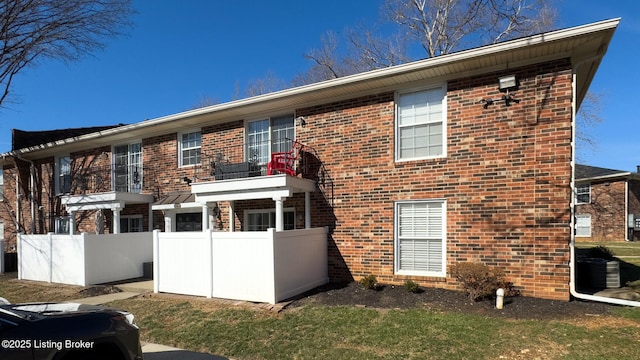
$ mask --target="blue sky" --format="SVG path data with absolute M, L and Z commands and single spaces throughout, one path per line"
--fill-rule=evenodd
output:
M 13 101 L 0 108 L 0 154 L 11 150 L 11 129 L 42 130 L 138 122 L 191 109 L 206 98 L 221 102 L 228 101 L 251 80 L 264 77 L 269 72 L 287 80 L 307 69 L 310 63 L 302 57 L 304 53 L 319 45 L 321 36 L 329 30 L 339 32 L 360 22 L 377 22 L 382 0 L 325 0 L 321 1 L 275 0 L 271 1 L 133 0 L 138 13 L 133 19 L 135 25 L 128 36 L 109 41 L 106 49 L 75 63 L 66 64 L 53 61 L 42 62 L 18 75 L 14 80 Z M 558 27 L 569 27 L 617 17 L 623 18 L 590 89 L 603 94 L 601 110 L 602 124 L 589 130 L 598 143 L 596 151 L 583 151 L 579 162 L 591 165 L 633 171 L 640 165 L 640 148 L 636 84 L 640 83 L 640 70 L 636 60 L 640 52 L 640 2 L 633 0 L 606 1 L 598 0 L 557 0 L 559 15 Z

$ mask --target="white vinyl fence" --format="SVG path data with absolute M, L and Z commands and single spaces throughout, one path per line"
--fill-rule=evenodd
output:
M 328 282 L 327 243 L 327 228 L 315 228 L 311 229 L 276 232 L 273 228 L 263 232 L 164 232 L 154 231 L 154 291 L 172 293 L 271 303 L 276 303 Z
M 143 276 L 143 263 L 152 261 L 153 255 L 153 245 L 152 232 L 134 233 L 100 235 L 83 233 L 78 235 L 56 234 L 51 233 L 44 235 L 27 235 L 19 234 L 18 239 L 18 278 L 22 279 L 85 286 L 135 278 Z

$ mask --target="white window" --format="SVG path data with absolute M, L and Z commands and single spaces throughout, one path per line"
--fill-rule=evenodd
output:
M 195 132 L 184 133 L 179 135 L 179 166 L 197 165 L 201 163 L 201 131 L 193 131 Z
M 410 201 L 396 202 L 395 207 L 395 270 L 397 274 L 432 276 L 445 277 L 446 233 L 446 202 L 442 200 L 430 200 L 428 201 Z
M 590 194 L 591 187 L 590 184 L 578 184 L 580 185 L 576 185 L 575 192 L 575 200 L 576 204 L 587 204 L 591 203 Z
M 410 92 L 399 93 L 396 98 L 396 160 L 404 160 L 421 159 L 446 156 L 446 92 L 444 86 Z
M 3 171 L 4 170 L 0 169 L 0 201 L 4 200 L 4 182 Z
M 115 146 L 113 153 L 113 177 L 114 181 L 113 183 L 114 191 L 121 192 L 141 193 L 143 181 L 142 156 L 142 143 L 135 143 L 133 144 Z
M 132 216 L 124 216 L 120 218 L 120 233 L 139 232 L 143 232 L 142 221 L 143 220 L 141 215 L 134 215 Z
M 247 127 L 247 144 L 246 161 L 250 161 L 265 165 L 270 159 L 271 152 L 282 152 L 289 151 L 295 138 L 295 133 L 294 120 L 292 115 L 278 117 L 248 122 Z
M 56 158 L 56 177 L 55 182 L 56 190 L 56 194 L 66 194 L 70 193 L 71 181 L 71 163 L 70 156 L 60 156 Z
M 396 98 L 397 105 L 396 110 L 396 160 L 405 160 L 420 159 L 446 156 L 446 92 L 444 86 L 412 92 L 399 93 Z
M 575 235 L 578 237 L 591 237 L 591 214 L 582 214 L 580 215 L 576 215 L 575 228 Z
M 275 210 L 249 210 L 246 216 L 247 231 L 265 231 L 269 228 L 275 228 Z M 293 209 L 285 209 L 283 214 L 284 218 L 284 230 L 291 230 L 295 229 L 295 213 Z
M 68 216 L 60 216 L 55 219 L 55 233 L 58 234 L 69 234 L 70 232 L 70 217 Z

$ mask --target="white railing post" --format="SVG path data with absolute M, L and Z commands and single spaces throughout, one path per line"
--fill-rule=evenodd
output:
M 206 248 L 208 253 L 207 259 L 208 263 L 207 284 L 207 293 L 206 297 L 211 299 L 213 292 L 213 231 L 210 230 L 206 232 L 206 237 L 207 244 Z
M 54 233 L 50 232 L 47 234 L 47 238 L 49 243 L 49 260 L 48 258 L 49 264 L 49 281 L 47 282 L 52 283 L 53 281 L 53 275 L 54 271 L 53 266 L 54 268 L 53 261 L 54 256 L 53 251 L 53 234 Z
M 159 248 L 159 242 L 160 230 L 156 229 L 157 230 L 153 230 L 153 273 L 154 293 L 158 293 L 159 291 L 160 272 L 159 253 L 160 249 Z

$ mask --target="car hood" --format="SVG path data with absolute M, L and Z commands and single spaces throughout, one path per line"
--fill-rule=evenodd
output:
M 46 303 L 36 303 L 14 304 L 0 305 L 1 308 L 20 314 L 30 313 L 44 316 L 67 315 L 76 313 L 78 314 L 82 313 L 99 312 L 105 311 L 118 313 L 124 316 L 130 324 L 134 324 L 134 317 L 131 313 L 124 311 L 102 306 L 68 302 L 70 303 L 62 303 L 48 302 Z

